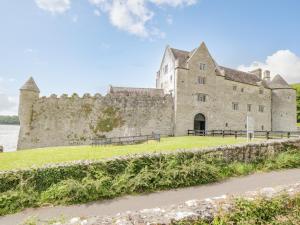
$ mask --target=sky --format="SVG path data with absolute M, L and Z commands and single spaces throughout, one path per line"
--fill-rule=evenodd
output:
M 187 50 L 191 50 L 197 47 L 204 40 L 217 64 L 246 71 L 259 67 L 271 70 L 272 75 L 281 74 L 291 83 L 300 82 L 300 0 L 156 0 L 7 0 L 0 3 L 0 114 L 17 114 L 19 88 L 32 75 L 41 91 L 41 96 L 48 96 L 54 93 L 58 95 L 77 93 L 81 96 L 85 93 L 100 93 L 105 94 L 109 85 L 137 87 L 154 87 L 156 74 L 166 46 Z

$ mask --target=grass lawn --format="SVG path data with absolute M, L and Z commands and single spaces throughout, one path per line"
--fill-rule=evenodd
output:
M 300 123 L 297 123 L 297 126 L 300 127 Z
M 57 147 L 37 149 L 27 150 L 15 152 L 9 152 L 0 154 L 0 170 L 8 170 L 20 168 L 27 168 L 33 166 L 40 166 L 46 164 L 78 160 L 110 158 L 116 156 L 122 156 L 130 154 L 143 153 L 149 153 L 166 151 L 170 151 L 178 149 L 186 149 L 210 147 L 217 146 L 242 143 L 246 142 L 246 138 L 240 138 L 236 139 L 233 137 L 228 137 L 224 138 L 220 137 L 199 137 L 192 136 L 188 137 L 178 137 L 162 138 L 161 142 L 151 141 L 148 143 L 134 145 L 118 146 L 107 146 L 97 147 L 87 146 L 65 147 Z

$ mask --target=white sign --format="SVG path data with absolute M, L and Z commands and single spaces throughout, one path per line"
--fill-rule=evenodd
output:
M 253 118 L 249 116 L 247 116 L 247 140 L 250 141 L 254 138 L 255 128 L 255 123 Z

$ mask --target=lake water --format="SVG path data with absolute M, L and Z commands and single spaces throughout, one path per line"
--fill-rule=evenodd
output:
M 17 147 L 18 136 L 20 127 L 19 126 L 11 125 L 0 125 L 0 145 L 4 146 L 4 150 L 5 152 L 10 151 L 15 151 Z

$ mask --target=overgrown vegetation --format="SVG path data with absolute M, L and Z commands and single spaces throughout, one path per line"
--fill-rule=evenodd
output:
M 209 147 L 234 144 L 243 143 L 247 141 L 245 138 L 240 138 L 236 139 L 232 137 L 228 137 L 224 138 L 220 137 L 178 137 L 162 138 L 160 142 L 150 141 L 148 143 L 122 146 L 102 146 L 96 147 L 88 146 L 54 147 L 41 149 L 27 150 L 14 152 L 0 153 L 0 170 L 8 170 L 20 168 L 27 168 L 33 166 L 40 166 L 51 163 L 57 163 L 78 160 L 94 160 L 114 157 L 115 156 L 124 156 L 130 154 L 161 152 L 166 152 L 178 149 L 188 149 Z M 75 133 L 74 136 L 70 136 L 69 138 L 80 139 Z
M 108 199 L 127 194 L 151 192 L 161 190 L 191 186 L 219 181 L 229 177 L 244 175 L 257 171 L 262 171 L 278 169 L 300 167 L 300 151 L 287 148 L 287 151 L 268 159 L 261 158 L 254 162 L 249 163 L 235 162 L 229 162 L 222 158 L 196 153 L 183 152 L 183 153 L 163 155 L 148 155 L 137 158 L 119 159 L 100 162 L 91 165 L 83 164 L 77 164 L 70 166 L 53 167 L 19 171 L 15 171 L 0 174 L 0 216 L 6 214 L 13 213 L 28 207 L 36 207 L 47 204 L 59 205 L 60 204 L 73 204 L 89 202 L 95 200 Z
M 173 225 L 232 225 L 230 224 L 239 225 L 300 225 L 300 194 L 291 197 L 286 195 L 279 196 L 272 199 L 264 198 L 258 198 L 253 201 L 243 199 L 239 199 L 235 201 L 233 208 L 229 213 L 225 213 L 219 212 L 213 221 L 206 221 L 202 220 L 196 221 L 186 221 L 175 223 Z
M 298 126 L 300 126 L 299 123 L 300 125 L 300 84 L 295 84 L 291 86 L 293 86 L 293 89 L 294 87 L 297 91 L 297 118 Z
M 20 124 L 18 116 L 0 116 L 0 125 L 18 125 Z

